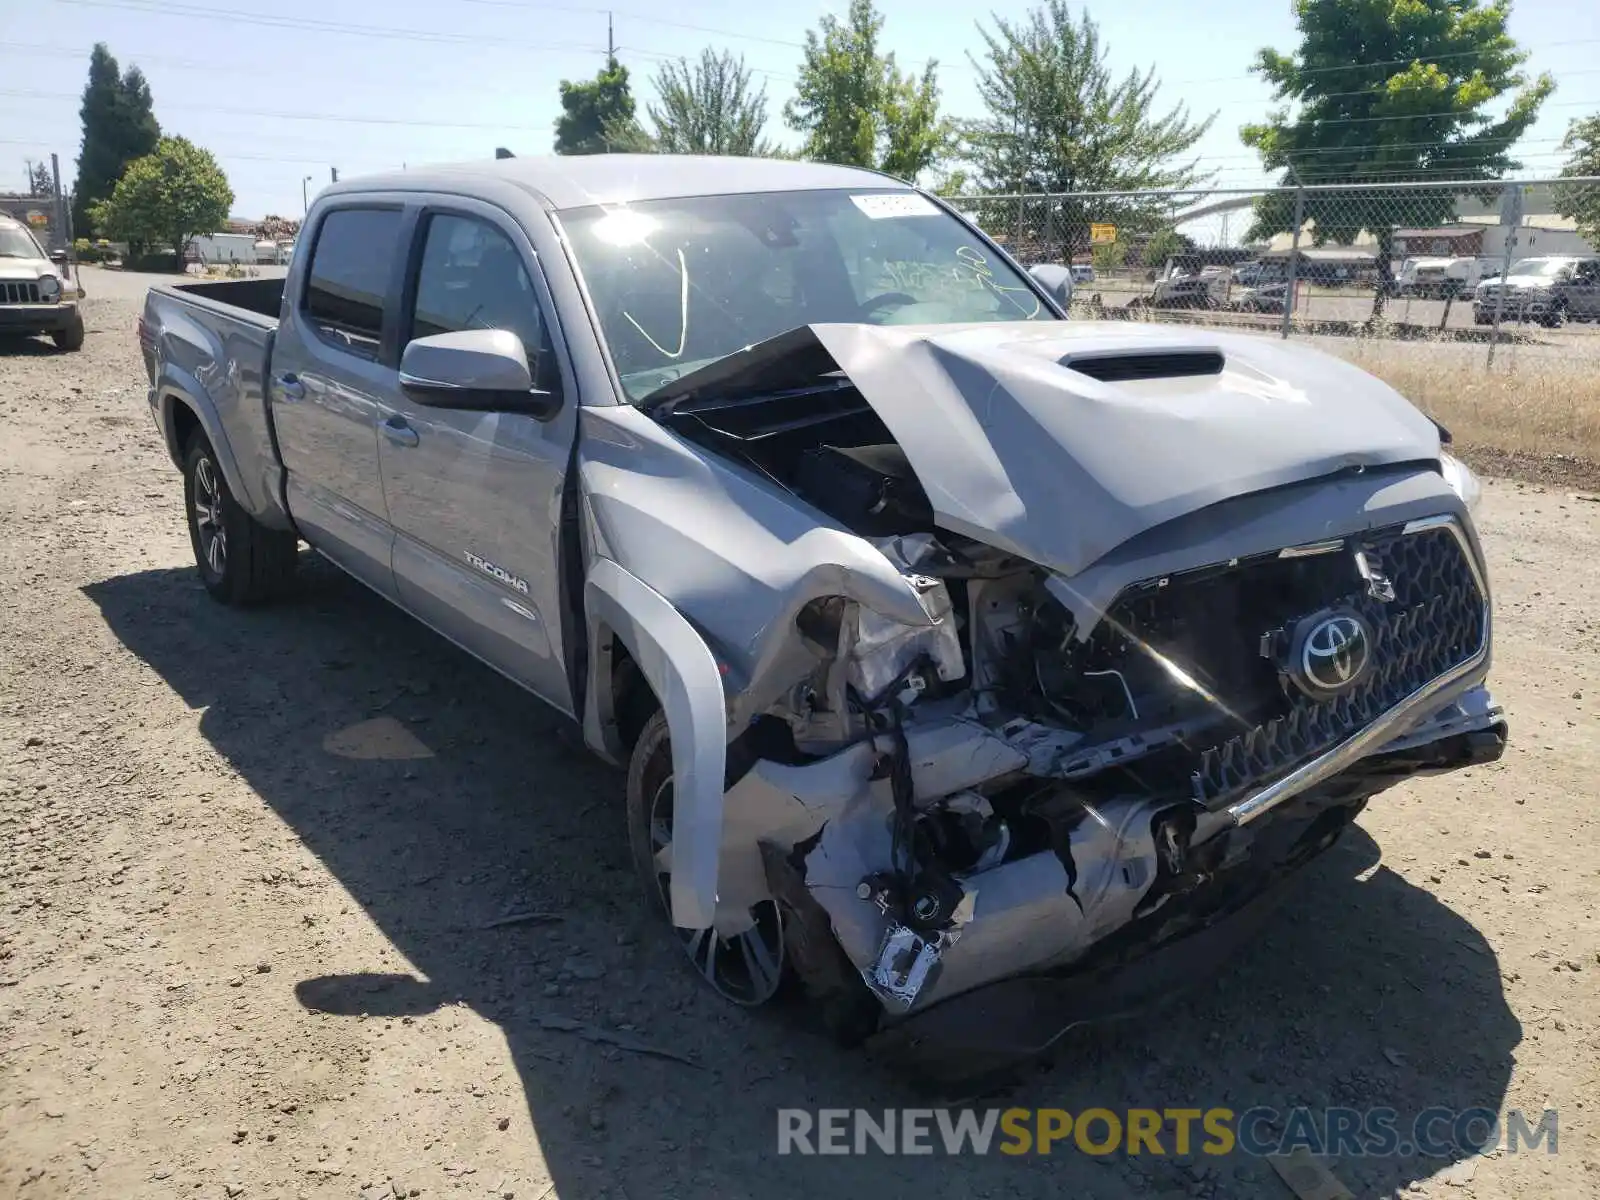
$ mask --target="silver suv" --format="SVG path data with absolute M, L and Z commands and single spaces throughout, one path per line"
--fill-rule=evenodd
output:
M 79 305 L 82 292 L 72 273 L 65 251 L 45 252 L 25 223 L 0 215 L 0 334 L 49 335 L 59 350 L 76 351 L 82 347 L 85 333 Z

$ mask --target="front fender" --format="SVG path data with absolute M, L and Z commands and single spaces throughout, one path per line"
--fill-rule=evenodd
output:
M 712 652 L 697 631 L 668 600 L 612 560 L 598 557 L 592 564 L 584 587 L 589 646 L 600 646 L 611 636 L 624 644 L 665 710 L 673 759 L 674 797 L 670 907 L 674 925 L 690 930 L 712 927 L 716 904 L 726 768 L 727 717 L 721 674 Z M 584 724 L 592 732 L 598 721 L 597 684 L 590 680 Z

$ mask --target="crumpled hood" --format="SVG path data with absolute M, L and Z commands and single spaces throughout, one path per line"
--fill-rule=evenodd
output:
M 1341 360 L 1306 347 L 1261 337 L 1136 324 L 1051 321 L 931 326 L 820 324 L 793 330 L 680 379 L 659 397 L 781 388 L 837 365 L 888 427 L 928 495 L 938 524 L 1071 576 L 1117 546 L 1163 523 L 1230 498 L 1349 470 L 1439 459 L 1439 428 L 1386 384 Z
M 1438 459 L 1439 428 L 1386 384 L 1331 355 L 1265 338 L 1154 326 L 1053 322 L 949 327 L 814 326 L 811 330 L 889 428 L 928 493 L 940 525 L 999 546 L 1070 576 L 1121 543 L 1172 519 L 1234 497 L 1355 468 Z M 1105 382 L 1082 372 L 1128 373 L 1114 361 L 1154 353 L 1176 356 L 1167 362 L 1192 370 L 1209 352 L 1222 356 L 1221 372 Z

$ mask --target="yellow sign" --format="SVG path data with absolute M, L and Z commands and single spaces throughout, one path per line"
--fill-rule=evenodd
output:
M 1115 224 L 1103 223 L 1091 223 L 1090 231 L 1091 235 L 1090 240 L 1093 245 L 1114 243 L 1117 239 L 1117 230 Z

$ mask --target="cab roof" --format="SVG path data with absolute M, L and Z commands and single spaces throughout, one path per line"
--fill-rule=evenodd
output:
M 877 171 L 828 164 L 779 159 L 647 154 L 637 155 L 608 154 L 516 158 L 428 166 L 356 178 L 333 185 L 324 194 L 380 190 L 459 190 L 467 177 L 509 184 L 533 195 L 547 208 L 559 210 L 595 205 L 692 196 L 835 189 L 912 190 L 908 183 Z

